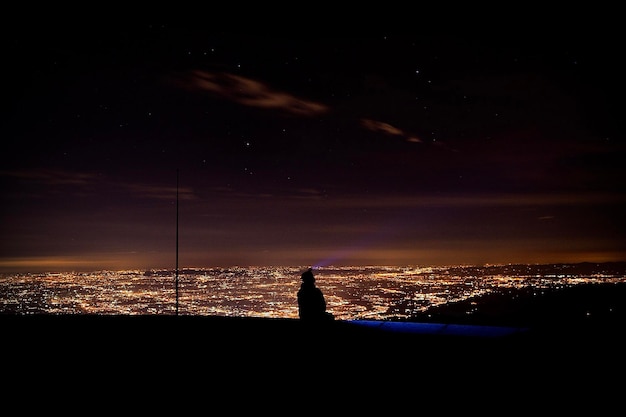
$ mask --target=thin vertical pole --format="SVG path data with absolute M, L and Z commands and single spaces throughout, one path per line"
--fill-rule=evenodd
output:
M 179 171 L 177 168 L 176 175 L 176 236 L 176 274 L 175 278 L 176 292 L 176 314 L 178 317 L 179 309 L 179 248 Z

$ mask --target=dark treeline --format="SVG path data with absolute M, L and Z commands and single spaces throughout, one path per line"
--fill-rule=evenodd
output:
M 477 324 L 484 325 L 496 325 L 529 327 L 539 329 L 574 327 L 587 328 L 598 326 L 611 327 L 619 323 L 626 323 L 626 282 L 605 282 L 603 283 L 589 283 L 543 288 L 528 287 L 516 289 L 503 289 L 481 296 L 432 307 L 425 312 L 416 314 L 410 321 Z

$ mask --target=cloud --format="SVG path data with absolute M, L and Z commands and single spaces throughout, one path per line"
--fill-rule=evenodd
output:
M 569 193 L 557 194 L 523 193 L 517 194 L 513 193 L 472 195 L 395 195 L 391 194 L 387 196 L 373 199 L 368 196 L 357 196 L 351 195 L 338 198 L 329 198 L 324 201 L 326 205 L 332 205 L 336 208 L 380 209 L 403 208 L 464 208 L 487 207 L 523 207 L 588 206 L 621 203 L 626 201 L 626 197 L 611 194 L 598 192 L 599 193 Z M 552 215 L 544 218 L 546 220 Z
M 6 171 L 1 173 L 1 175 L 5 175 L 34 183 L 39 183 L 54 186 L 64 186 L 68 185 L 79 186 L 87 185 L 92 183 L 97 179 L 97 175 L 92 173 L 78 173 L 69 171 L 49 169 L 40 169 L 38 170 Z
M 119 186 L 130 191 L 133 195 L 137 195 L 144 198 L 173 200 L 172 199 L 176 197 L 177 191 L 176 187 L 162 186 L 157 186 L 136 183 L 132 184 L 119 184 Z M 178 192 L 178 196 L 180 200 L 192 200 L 196 198 L 193 190 L 187 187 L 179 187 Z
M 290 113 L 303 116 L 313 116 L 323 114 L 329 111 L 328 106 L 315 102 L 299 98 L 287 93 L 275 90 L 266 84 L 249 78 L 227 73 L 217 73 L 197 70 L 191 72 L 183 83 L 189 88 L 212 92 L 217 94 L 229 100 L 246 106 L 281 110 Z
M 422 141 L 418 138 L 407 134 L 402 130 L 387 123 L 363 118 L 361 121 L 361 125 L 365 128 L 371 131 L 384 133 L 388 135 L 399 136 L 404 137 L 406 141 L 418 143 Z
M 294 96 L 288 93 L 276 90 L 270 86 L 260 81 L 241 76 L 228 73 L 218 73 L 196 70 L 189 73 L 178 82 L 186 89 L 212 92 L 227 100 L 247 106 L 260 108 L 281 110 L 291 114 L 302 116 L 316 116 L 332 112 L 330 107 L 324 104 Z M 422 140 L 388 123 L 365 118 L 361 118 L 360 122 L 361 126 L 368 130 L 402 138 L 409 142 L 420 143 Z
M 176 187 L 154 185 L 142 183 L 129 183 L 112 181 L 101 175 L 88 172 L 77 172 L 65 170 L 41 169 L 31 170 L 8 171 L 0 172 L 0 176 L 9 176 L 33 185 L 44 185 L 47 191 L 53 193 L 60 190 L 85 193 L 86 192 L 92 193 L 128 191 L 135 197 L 154 199 L 165 199 L 170 200 L 175 199 L 177 192 Z M 180 200 L 192 200 L 196 198 L 194 191 L 188 187 L 179 187 L 178 194 Z

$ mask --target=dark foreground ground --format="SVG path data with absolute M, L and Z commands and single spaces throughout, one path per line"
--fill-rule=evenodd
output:
M 575 409 L 592 398 L 603 398 L 595 407 L 607 405 L 621 398 L 626 360 L 626 284 L 585 285 L 537 294 L 525 291 L 486 297 L 434 310 L 416 320 L 423 323 L 441 323 L 466 326 L 471 330 L 460 334 L 429 334 L 387 330 L 340 321 L 309 325 L 298 320 L 284 319 L 179 316 L 58 316 L 50 315 L 28 316 L 0 315 L 5 381 L 11 381 L 8 386 L 34 386 L 55 391 L 59 388 L 86 390 L 99 401 L 103 386 L 116 391 L 122 386 L 127 396 L 136 400 L 140 389 L 150 392 L 150 407 L 172 406 L 170 395 L 185 386 L 187 401 L 223 401 L 234 393 L 262 394 L 268 399 L 282 392 L 304 396 L 343 393 L 351 398 L 358 396 L 358 405 L 367 411 L 369 402 L 424 401 L 443 401 L 448 408 L 467 395 L 491 403 L 499 399 L 519 402 L 515 407 L 530 407 L 540 397 L 562 412 L 566 406 Z M 493 326 L 517 330 L 501 337 L 479 331 L 480 326 Z M 245 396 L 232 402 L 233 407 L 250 407 Z M 509 403 L 503 411 L 509 413 L 513 404 Z

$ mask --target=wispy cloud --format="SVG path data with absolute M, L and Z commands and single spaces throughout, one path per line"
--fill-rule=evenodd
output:
M 82 186 L 91 184 L 99 179 L 98 178 L 97 174 L 84 172 L 77 172 L 61 170 L 48 169 L 42 168 L 44 169 L 27 170 L 7 171 L 0 172 L 0 175 L 11 177 L 30 182 L 43 184 L 53 186 Z
M 600 205 L 626 202 L 626 197 L 621 197 L 608 193 L 575 193 L 553 194 L 527 193 L 513 194 L 502 194 L 464 195 L 390 195 L 373 199 L 367 196 L 356 196 L 352 195 L 336 198 L 328 198 L 324 200 L 324 204 L 338 208 L 341 207 L 346 208 L 353 207 L 361 209 L 378 209 L 383 208 L 387 209 L 400 208 L 434 208 L 438 207 L 447 208 L 498 207 L 532 207 L 577 206 L 585 206 Z M 554 216 L 544 216 L 541 220 L 549 220 Z
M 193 189 L 189 187 L 179 187 L 178 191 L 176 187 L 155 185 L 137 182 L 118 182 L 96 173 L 88 172 L 79 172 L 66 170 L 37 169 L 33 170 L 0 171 L 0 176 L 11 177 L 28 184 L 45 186 L 50 193 L 55 193 L 61 189 L 65 192 L 88 193 L 98 193 L 106 191 L 108 193 L 129 192 L 135 197 L 151 199 L 174 199 L 177 193 L 180 200 L 194 200 L 196 196 Z
M 293 95 L 287 92 L 277 90 L 267 84 L 257 80 L 229 73 L 194 70 L 177 80 L 180 85 L 190 90 L 211 92 L 220 96 L 225 99 L 245 106 L 279 110 L 290 114 L 308 117 L 321 115 L 329 113 L 333 110 L 330 106 Z M 362 118 L 359 124 L 365 129 L 387 135 L 400 137 L 409 142 L 420 143 L 422 139 L 386 122 Z
M 402 130 L 396 127 L 384 122 L 367 119 L 363 118 L 361 121 L 361 125 L 365 128 L 371 131 L 384 133 L 384 134 L 403 137 L 406 141 L 411 142 L 417 143 L 422 142 L 418 137 L 408 134 Z
M 162 199 L 171 200 L 178 194 L 179 199 L 184 200 L 194 200 L 196 197 L 192 189 L 188 187 L 179 187 L 178 192 L 176 187 L 162 186 L 157 186 L 138 183 L 132 183 L 130 184 L 119 184 L 118 186 L 129 191 L 134 195 L 144 198 L 155 199 Z
M 312 101 L 296 97 L 288 93 L 276 90 L 266 84 L 259 81 L 237 75 L 226 73 L 216 73 L 197 70 L 191 72 L 185 79 L 183 84 L 189 88 L 215 93 L 228 100 L 247 106 L 280 110 L 290 113 L 303 116 L 313 116 L 326 113 L 330 109 L 325 105 Z

